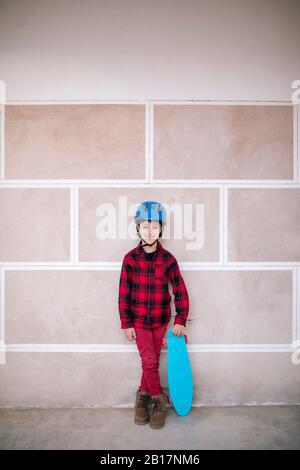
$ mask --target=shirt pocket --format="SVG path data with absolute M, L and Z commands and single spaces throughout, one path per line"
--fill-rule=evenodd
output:
M 154 272 L 153 274 L 154 278 L 158 280 L 167 282 L 167 277 L 166 266 L 164 265 L 158 265 L 154 267 Z

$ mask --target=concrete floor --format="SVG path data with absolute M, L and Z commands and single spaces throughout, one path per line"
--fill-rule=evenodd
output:
M 163 429 L 153 430 L 147 425 L 134 425 L 134 408 L 88 409 L 16 409 L 0 408 L 0 449 L 95 449 L 114 450 L 143 449 L 147 450 L 156 449 L 188 449 L 192 450 L 215 449 L 300 449 L 300 406 L 252 406 L 250 407 L 194 407 L 187 417 L 179 417 L 173 408 L 169 407 L 166 424 Z

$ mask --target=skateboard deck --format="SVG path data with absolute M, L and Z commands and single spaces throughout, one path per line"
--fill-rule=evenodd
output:
M 186 344 L 186 335 L 178 335 L 180 336 L 173 335 L 172 330 L 169 330 L 167 335 L 168 381 L 170 397 L 176 412 L 179 416 L 185 416 L 190 412 L 193 396 L 193 387 L 192 372 Z

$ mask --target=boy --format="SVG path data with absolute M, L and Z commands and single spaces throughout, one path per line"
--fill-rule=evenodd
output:
M 168 287 L 168 280 L 171 281 L 173 291 L 176 314 L 172 331 L 174 335 L 183 335 L 189 310 L 189 299 L 186 287 L 176 259 L 168 250 L 164 249 L 159 240 L 166 222 L 166 212 L 162 205 L 155 201 L 144 201 L 139 206 L 134 217 L 138 235 L 141 239 L 138 245 L 124 256 L 119 283 L 119 297 L 118 301 L 121 324 L 121 328 L 125 330 L 125 335 L 129 341 L 135 340 L 140 354 L 142 366 L 142 376 L 140 385 L 136 395 L 135 412 L 135 424 L 145 424 L 149 422 L 148 404 L 153 404 L 153 412 L 150 418 L 150 426 L 156 429 L 164 426 L 166 417 L 166 397 L 160 383 L 159 370 L 159 364 L 162 340 L 166 332 L 171 315 L 170 301 L 171 297 Z

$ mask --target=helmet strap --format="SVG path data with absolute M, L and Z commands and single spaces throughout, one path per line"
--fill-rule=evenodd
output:
M 158 240 L 161 237 L 162 233 L 163 230 L 161 229 L 159 236 L 159 238 L 154 241 L 154 242 L 150 244 L 148 243 L 143 239 L 142 238 L 139 231 L 138 226 L 137 228 L 137 232 L 139 236 L 144 243 L 144 244 L 141 245 L 142 247 L 147 246 L 151 246 L 155 244 Z
M 151 246 L 156 243 L 158 239 L 157 239 L 152 243 L 151 244 L 147 243 L 144 239 L 141 238 L 142 241 L 145 242 L 145 243 L 141 245 L 142 247 L 147 246 Z

